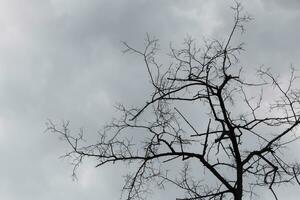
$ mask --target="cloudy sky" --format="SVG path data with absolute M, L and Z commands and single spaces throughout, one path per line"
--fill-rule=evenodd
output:
M 0 151 L 1 155 L 0 170 L 0 198 L 4 200 L 51 200 L 55 199 L 74 200 L 119 199 L 122 182 L 122 172 L 116 167 L 94 169 L 94 163 L 88 161 L 79 169 L 79 181 L 71 181 L 71 167 L 67 161 L 58 158 L 67 151 L 67 146 L 56 137 L 45 132 L 47 119 L 60 120 L 70 120 L 73 131 L 83 127 L 87 135 L 91 136 L 116 114 L 113 107 L 116 103 L 121 102 L 127 105 L 141 105 L 149 93 L 149 82 L 145 80 L 146 72 L 140 61 L 131 55 L 122 53 L 121 41 L 126 41 L 135 46 L 142 46 L 146 32 L 160 39 L 162 48 L 168 48 L 169 41 L 180 44 L 185 36 L 190 35 L 200 40 L 204 37 L 223 38 L 227 33 L 232 24 L 232 16 L 229 7 L 233 2 L 229 0 L 25 0 L 0 0 Z M 246 43 L 246 51 L 242 56 L 243 65 L 248 68 L 256 68 L 262 65 L 268 66 L 280 73 L 285 73 L 291 63 L 296 69 L 300 69 L 300 43 L 299 39 L 300 27 L 300 0 L 253 0 L 251 1 L 242 1 L 245 9 L 255 19 L 247 25 L 247 32 L 238 38 Z M 284 199 L 299 200 L 300 188 L 286 188 L 278 194 Z M 270 193 L 261 193 L 261 199 L 268 199 Z

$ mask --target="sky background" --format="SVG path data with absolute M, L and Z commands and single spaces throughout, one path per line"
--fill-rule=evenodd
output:
M 126 41 L 136 47 L 142 47 L 146 32 L 160 39 L 162 48 L 167 50 L 169 43 L 182 44 L 183 38 L 190 35 L 200 41 L 204 38 L 225 38 L 232 24 L 232 14 L 229 8 L 233 1 L 229 0 L 56 0 L 0 0 L 0 151 L 1 155 L 0 168 L 0 198 L 4 200 L 80 200 L 119 199 L 122 182 L 122 170 L 116 166 L 94 169 L 94 162 L 88 161 L 80 168 L 77 181 L 71 181 L 72 168 L 67 160 L 58 157 L 67 151 L 68 147 L 55 136 L 45 132 L 47 118 L 57 121 L 70 120 L 72 129 L 76 132 L 82 126 L 87 136 L 93 138 L 102 125 L 116 115 L 114 104 L 121 103 L 128 105 L 142 105 L 150 93 L 146 70 L 139 59 L 129 54 L 123 54 L 121 41 Z M 246 52 L 241 55 L 242 65 L 249 70 L 264 65 L 281 74 L 286 74 L 291 63 L 296 69 L 300 69 L 300 43 L 299 39 L 300 27 L 300 0 L 253 0 L 243 1 L 243 6 L 254 19 L 246 26 L 247 32 L 237 38 L 245 43 Z M 295 200 L 299 198 L 300 188 L 290 187 L 279 190 L 279 198 Z M 260 194 L 262 199 L 270 199 L 270 192 Z M 152 199 L 164 199 L 158 195 Z M 172 197 L 166 192 L 164 197 Z

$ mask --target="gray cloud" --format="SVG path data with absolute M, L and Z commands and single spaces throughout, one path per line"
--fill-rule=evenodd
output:
M 287 1 L 281 0 L 265 0 L 267 1 L 263 1 L 263 2 L 265 5 L 267 9 L 277 10 L 284 9 L 292 10 L 296 10 L 296 11 L 300 9 L 300 2 L 296 0 L 291 0 Z
M 12 0 L 8 1 L 0 0 L 0 150 L 2 157 L 0 168 L 0 196 L 7 200 L 28 199 L 32 200 L 63 199 L 118 199 L 122 181 L 121 172 L 116 168 L 93 169 L 93 163 L 89 162 L 79 170 L 79 182 L 73 182 L 70 177 L 71 168 L 68 162 L 57 158 L 66 151 L 66 146 L 55 137 L 44 133 L 46 119 L 70 119 L 74 131 L 83 126 L 88 136 L 95 137 L 94 133 L 107 121 L 116 115 L 112 106 L 117 102 L 123 102 L 127 105 L 141 105 L 147 98 L 150 86 L 145 78 L 146 72 L 140 61 L 131 55 L 123 55 L 121 41 L 125 40 L 137 47 L 141 47 L 146 31 L 160 39 L 162 47 L 167 49 L 170 41 L 179 44 L 188 33 L 201 41 L 203 36 L 221 37 L 228 32 L 232 17 L 228 8 L 231 2 L 181 0 L 147 1 L 107 1 L 54 0 L 44 1 L 32 0 L 22 1 Z M 296 9 L 300 4 L 291 0 L 289 4 L 282 1 L 256 1 L 249 3 L 244 0 L 244 6 L 256 19 L 248 25 L 246 34 L 238 37 L 245 41 L 247 52 L 241 55 L 243 63 L 252 68 L 265 64 L 279 71 L 285 71 L 291 62 L 296 67 L 300 67 L 298 41 L 300 11 Z M 291 190 L 289 199 L 296 199 L 295 190 Z

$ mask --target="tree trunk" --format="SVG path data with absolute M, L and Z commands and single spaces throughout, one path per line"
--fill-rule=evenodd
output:
M 234 200 L 242 200 L 242 193 L 235 192 L 237 193 L 234 195 Z
M 237 165 L 237 180 L 236 184 L 237 184 L 236 190 L 234 196 L 234 200 L 242 200 L 243 192 L 243 170 L 242 166 L 240 162 L 238 162 Z M 240 160 L 239 158 L 238 160 Z

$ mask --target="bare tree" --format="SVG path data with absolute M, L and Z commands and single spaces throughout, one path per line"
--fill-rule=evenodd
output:
M 82 133 L 77 136 L 72 135 L 67 122 L 61 126 L 49 121 L 48 130 L 62 136 L 71 148 L 70 152 L 65 155 L 74 161 L 74 173 L 84 157 L 96 159 L 98 167 L 111 163 L 116 164 L 122 162 L 127 163 L 133 168 L 133 173 L 126 176 L 123 190 L 126 194 L 126 199 L 143 199 L 147 197 L 148 187 L 154 183 L 163 188 L 167 184 L 172 184 L 182 191 L 184 196 L 177 198 L 182 200 L 211 199 L 229 199 L 240 200 L 248 196 L 252 198 L 256 187 L 268 187 L 273 194 L 274 198 L 278 199 L 274 189 L 274 185 L 291 184 L 300 184 L 297 177 L 300 173 L 299 163 L 289 163 L 285 156 L 286 146 L 298 138 L 295 131 L 300 122 L 300 90 L 295 89 L 292 84 L 296 81 L 295 70 L 291 67 L 291 74 L 286 83 L 281 83 L 277 77 L 273 75 L 269 69 L 261 68 L 257 71 L 258 81 L 250 82 L 243 78 L 243 72 L 239 62 L 239 55 L 243 48 L 243 44 L 233 45 L 233 38 L 237 32 L 244 30 L 244 24 L 250 20 L 247 15 L 243 15 L 241 6 L 238 2 L 233 8 L 234 12 L 234 23 L 226 41 L 206 40 L 201 48 L 197 47 L 193 39 L 187 38 L 184 42 L 184 48 L 176 49 L 171 46 L 169 55 L 172 61 L 168 67 L 159 63 L 157 57 L 159 50 L 158 40 L 147 35 L 144 49 L 139 50 L 124 42 L 125 51 L 138 55 L 143 61 L 146 67 L 153 90 L 151 97 L 142 108 L 127 108 L 122 105 L 117 106 L 122 114 L 121 119 L 112 121 L 100 134 L 99 140 L 93 144 L 84 144 Z M 198 110 L 193 113 L 185 112 L 185 108 L 190 106 Z M 178 169 L 179 163 L 184 163 L 178 174 L 171 171 Z

